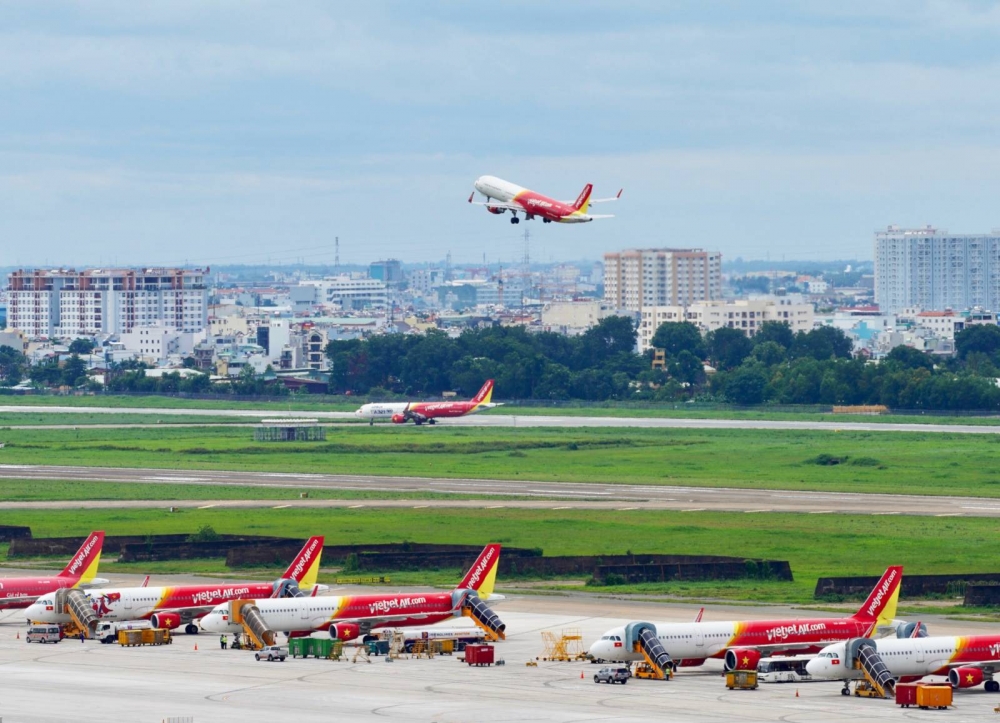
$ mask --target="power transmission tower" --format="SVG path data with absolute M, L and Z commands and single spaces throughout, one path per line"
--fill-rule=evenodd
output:
M 335 272 L 339 272 L 340 268 L 339 249 L 339 235 L 335 239 Z

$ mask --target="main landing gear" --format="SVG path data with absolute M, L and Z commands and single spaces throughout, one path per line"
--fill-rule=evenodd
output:
M 515 215 L 511 217 L 510 222 L 512 224 L 518 224 L 521 220 Z
M 195 635 L 199 633 L 199 629 L 194 623 L 188 623 L 185 628 L 185 634 L 193 634 Z

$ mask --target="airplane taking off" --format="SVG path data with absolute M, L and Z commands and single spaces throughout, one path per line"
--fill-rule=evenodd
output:
M 324 538 L 318 535 L 309 539 L 281 577 L 275 582 L 217 585 L 194 585 L 167 587 L 144 587 L 90 589 L 86 593 L 98 618 L 109 621 L 150 620 L 153 627 L 174 629 L 186 624 L 185 633 L 196 634 L 199 628 L 192 621 L 211 611 L 216 604 L 230 599 L 304 595 L 303 590 L 317 591 L 316 583 Z M 29 621 L 58 624 L 70 622 L 72 618 L 62 610 L 56 610 L 55 595 L 45 594 L 26 609 Z M 50 586 L 47 593 L 55 592 Z
M 902 566 L 895 566 L 887 569 L 858 612 L 848 618 L 799 619 L 655 624 L 635 622 L 608 631 L 590 647 L 590 655 L 599 660 L 613 662 L 642 661 L 644 649 L 649 656 L 659 655 L 665 664 L 673 667 L 702 665 L 708 658 L 723 659 L 726 670 L 756 670 L 758 661 L 766 655 L 815 652 L 834 641 L 871 636 L 880 627 L 891 624 L 896 610 L 902 573 Z
M 68 564 L 57 576 L 20 578 L 0 578 L 0 610 L 28 608 L 41 596 L 59 589 L 74 588 L 83 588 L 97 584 L 106 584 L 108 580 L 96 578 L 104 537 L 104 531 L 96 531 L 89 534 Z
M 474 189 L 486 197 L 486 202 L 474 201 L 475 192 L 469 196 L 468 203 L 485 206 L 490 213 L 500 215 L 510 210 L 512 216 L 510 221 L 513 225 L 519 223 L 518 213 L 523 212 L 527 221 L 539 217 L 546 223 L 554 222 L 563 223 L 583 223 L 603 218 L 612 218 L 614 215 L 595 215 L 588 212 L 590 205 L 600 203 L 616 201 L 621 197 L 622 188 L 615 197 L 596 199 L 591 198 L 592 184 L 587 184 L 575 201 L 559 201 L 493 176 L 482 176 L 475 181 Z
M 399 403 L 371 403 L 363 405 L 355 412 L 356 416 L 369 421 L 370 425 L 377 421 L 390 421 L 397 424 L 403 424 L 411 420 L 418 426 L 426 422 L 431 425 L 435 424 L 437 418 L 449 418 L 460 417 L 501 406 L 503 403 L 491 403 L 494 380 L 490 379 L 483 386 L 472 400 L 466 401 Z
M 864 643 L 873 648 L 888 670 L 889 675 L 904 682 L 911 682 L 929 675 L 947 676 L 952 686 L 959 689 L 971 688 L 984 683 L 986 692 L 1000 692 L 1000 682 L 994 678 L 1000 670 L 1000 634 L 959 637 L 946 636 L 932 637 L 886 638 Z M 846 641 L 825 647 L 817 657 L 807 663 L 806 670 L 812 677 L 845 681 L 845 687 L 850 681 L 863 677 L 863 670 L 853 668 L 845 653 L 853 641 Z
M 487 545 L 453 591 L 400 594 L 381 594 L 253 601 L 266 627 L 272 631 L 283 631 L 291 637 L 324 630 L 332 638 L 348 641 L 360 637 L 367 640 L 373 628 L 422 626 L 465 615 L 472 617 L 501 637 L 506 627 L 482 601 L 502 597 L 493 595 L 501 547 L 498 543 Z M 230 621 L 230 604 L 220 604 L 199 621 L 203 630 L 219 633 L 240 633 L 243 627 Z

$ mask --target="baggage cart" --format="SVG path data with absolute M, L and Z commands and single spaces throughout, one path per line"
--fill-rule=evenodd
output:
M 945 709 L 952 705 L 953 693 L 953 688 L 949 685 L 939 685 L 923 684 L 917 686 L 916 697 L 917 706 L 922 709 Z
M 493 645 L 470 645 L 465 646 L 465 661 L 468 665 L 480 667 L 494 665 L 495 654 Z
M 731 690 L 737 689 L 744 690 L 753 690 L 758 688 L 758 678 L 757 671 L 753 670 L 736 670 L 726 672 L 726 687 Z

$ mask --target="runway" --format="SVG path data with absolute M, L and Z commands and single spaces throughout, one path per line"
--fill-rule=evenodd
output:
M 0 465 L 0 479 L 17 479 L 223 486 L 248 486 L 279 489 L 307 490 L 311 489 L 398 493 L 433 493 L 492 496 L 494 500 L 456 499 L 363 500 L 353 499 L 130 501 L 0 502 L 0 509 L 48 509 L 72 507 L 110 508 L 117 507 L 183 506 L 304 508 L 309 507 L 440 507 L 490 509 L 604 509 L 625 512 L 640 510 L 671 510 L 679 512 L 726 511 L 752 514 L 777 512 L 968 517 L 1000 517 L 1000 498 L 961 497 L 818 492 L 782 490 L 691 487 L 514 480 L 491 480 L 229 471 L 110 468 L 27 465 Z
M 519 427 L 523 428 L 556 427 L 570 428 L 583 427 L 688 429 L 731 429 L 825 431 L 861 431 L 972 434 L 1000 434 L 1000 425 L 899 423 L 846 421 L 837 420 L 833 421 L 796 421 L 646 417 L 579 416 L 557 415 L 518 415 L 490 413 L 445 420 L 436 426 L 491 427 Z M 324 421 L 360 423 L 353 412 L 226 409 L 176 409 L 84 407 L 65 406 L 45 407 L 8 405 L 0 407 L 0 414 L 34 413 L 67 414 L 133 414 L 169 416 L 197 416 L 234 417 L 257 420 L 279 418 L 308 418 Z M 39 425 L 30 425 L 30 429 L 44 429 Z

